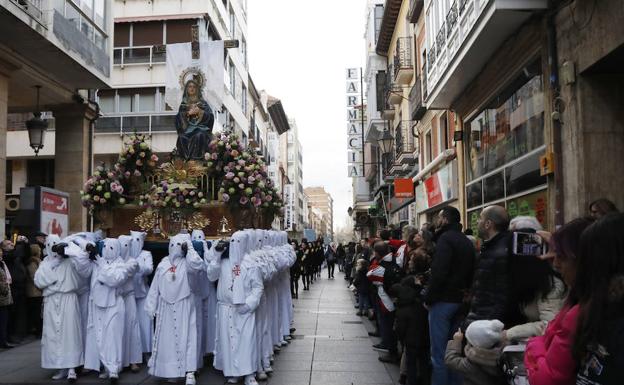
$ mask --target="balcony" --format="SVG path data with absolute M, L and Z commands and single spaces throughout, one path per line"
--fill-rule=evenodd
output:
M 395 72 L 392 67 L 391 67 L 387 73 L 386 78 L 386 82 L 384 86 L 384 97 L 386 104 L 393 105 L 399 104 L 403 97 L 403 88 L 393 80 L 394 74 Z
M 394 80 L 396 84 L 404 85 L 408 85 L 412 79 L 414 74 L 414 69 L 412 55 L 412 37 L 402 37 L 397 39 L 394 57 Z
M 450 108 L 451 105 L 483 68 L 495 51 L 526 21 L 531 17 L 533 11 L 543 10 L 547 8 L 548 0 L 517 0 L 511 2 L 507 0 L 456 0 L 451 6 L 445 18 L 445 22 L 437 32 L 434 44 L 427 49 L 427 61 L 426 82 L 423 75 L 423 89 L 428 108 L 441 109 Z
M 166 64 L 166 51 L 165 46 L 134 46 L 132 47 L 117 47 L 114 49 L 113 60 L 113 64 L 122 68 L 127 65 L 131 65 L 138 64 L 143 65 L 147 64 L 151 67 L 155 64 Z
M 415 164 L 417 158 L 416 153 L 416 139 L 412 134 L 412 122 L 408 120 L 402 120 L 395 128 L 394 136 L 395 140 L 394 153 L 395 151 L 395 164 L 399 164 L 401 172 Z
M 423 102 L 422 83 L 420 77 L 417 77 L 415 82 L 410 92 L 409 98 L 410 108 L 410 116 L 413 121 L 420 121 L 425 114 L 427 110 Z
M 410 6 L 408 16 L 410 23 L 416 24 L 422 12 L 424 4 L 424 0 L 410 0 Z
M 134 132 L 151 134 L 161 132 L 175 132 L 175 114 L 140 114 L 112 116 L 104 116 L 97 120 L 95 130 L 95 134 L 107 134 L 128 135 Z

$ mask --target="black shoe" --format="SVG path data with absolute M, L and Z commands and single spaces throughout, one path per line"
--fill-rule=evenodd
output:
M 385 346 L 380 343 L 381 344 L 377 344 L 373 345 L 373 350 L 385 353 L 389 353 L 389 349 Z
M 390 353 L 378 357 L 378 359 L 380 362 L 387 363 L 399 363 L 400 361 L 400 357 L 395 353 Z
M 296 328 L 290 328 L 290 332 L 291 334 L 295 332 L 296 330 Z
M 375 332 L 377 331 L 373 332 L 368 332 L 368 336 L 373 337 L 380 337 L 380 336 L 379 332 Z

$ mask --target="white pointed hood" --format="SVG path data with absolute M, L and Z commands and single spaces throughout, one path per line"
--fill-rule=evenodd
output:
M 111 262 L 119 258 L 120 254 L 120 243 L 118 239 L 111 238 L 107 238 L 103 240 L 102 258 L 108 262 Z
M 201 230 L 193 230 L 191 236 L 192 240 L 195 241 L 205 241 L 206 239 L 204 232 Z
M 46 242 L 45 246 L 46 250 L 46 255 L 58 257 L 59 256 L 56 252 L 55 254 L 52 250 L 52 247 L 57 244 L 61 243 L 61 240 L 59 236 L 55 234 L 51 234 L 46 238 Z
M 118 237 L 118 240 L 120 244 L 120 254 L 121 258 L 125 261 L 127 261 L 131 254 L 131 250 L 132 238 L 130 235 L 123 235 Z
M 147 234 L 145 232 L 131 231 L 130 233 L 131 239 L 132 237 L 130 255 L 135 258 L 139 257 L 140 254 L 143 250 L 145 239 Z

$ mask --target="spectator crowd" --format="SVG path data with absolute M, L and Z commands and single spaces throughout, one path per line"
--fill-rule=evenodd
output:
M 489 206 L 480 213 L 477 235 L 462 227 L 459 210 L 447 206 L 438 213 L 434 224 L 425 224 L 419 229 L 406 225 L 400 232 L 395 229 L 381 230 L 378 237 L 349 243 L 345 248 L 343 264 L 346 279 L 355 295 L 357 314 L 375 321 L 376 330 L 368 334 L 381 339 L 372 348 L 383 353 L 378 360 L 400 365 L 400 383 L 412 385 L 500 384 L 563 385 L 591 385 L 624 384 L 624 217 L 610 200 L 600 199 L 590 204 L 588 216 L 570 221 L 552 233 L 545 231 L 536 217 L 524 216 L 512 218 L 502 206 Z

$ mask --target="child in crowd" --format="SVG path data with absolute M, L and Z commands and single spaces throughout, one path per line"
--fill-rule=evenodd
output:
M 452 340 L 448 342 L 445 358 L 445 362 L 448 367 L 460 373 L 464 376 L 464 385 L 504 385 L 506 382 L 502 372 L 498 367 L 498 363 L 502 350 L 502 332 L 504 328 L 503 323 L 498 320 L 479 320 L 471 323 L 466 330 L 466 335 L 467 343 L 464 351 L 466 355 L 462 355 L 462 345 L 464 336 L 459 329 L 454 335 Z
M 369 291 L 369 282 L 366 276 L 368 269 L 369 262 L 364 259 L 359 259 L 356 263 L 356 272 L 353 284 L 356 288 L 358 297 L 359 310 L 355 315 L 362 316 L 367 315 L 371 307 L 369 299 L 370 292 Z

